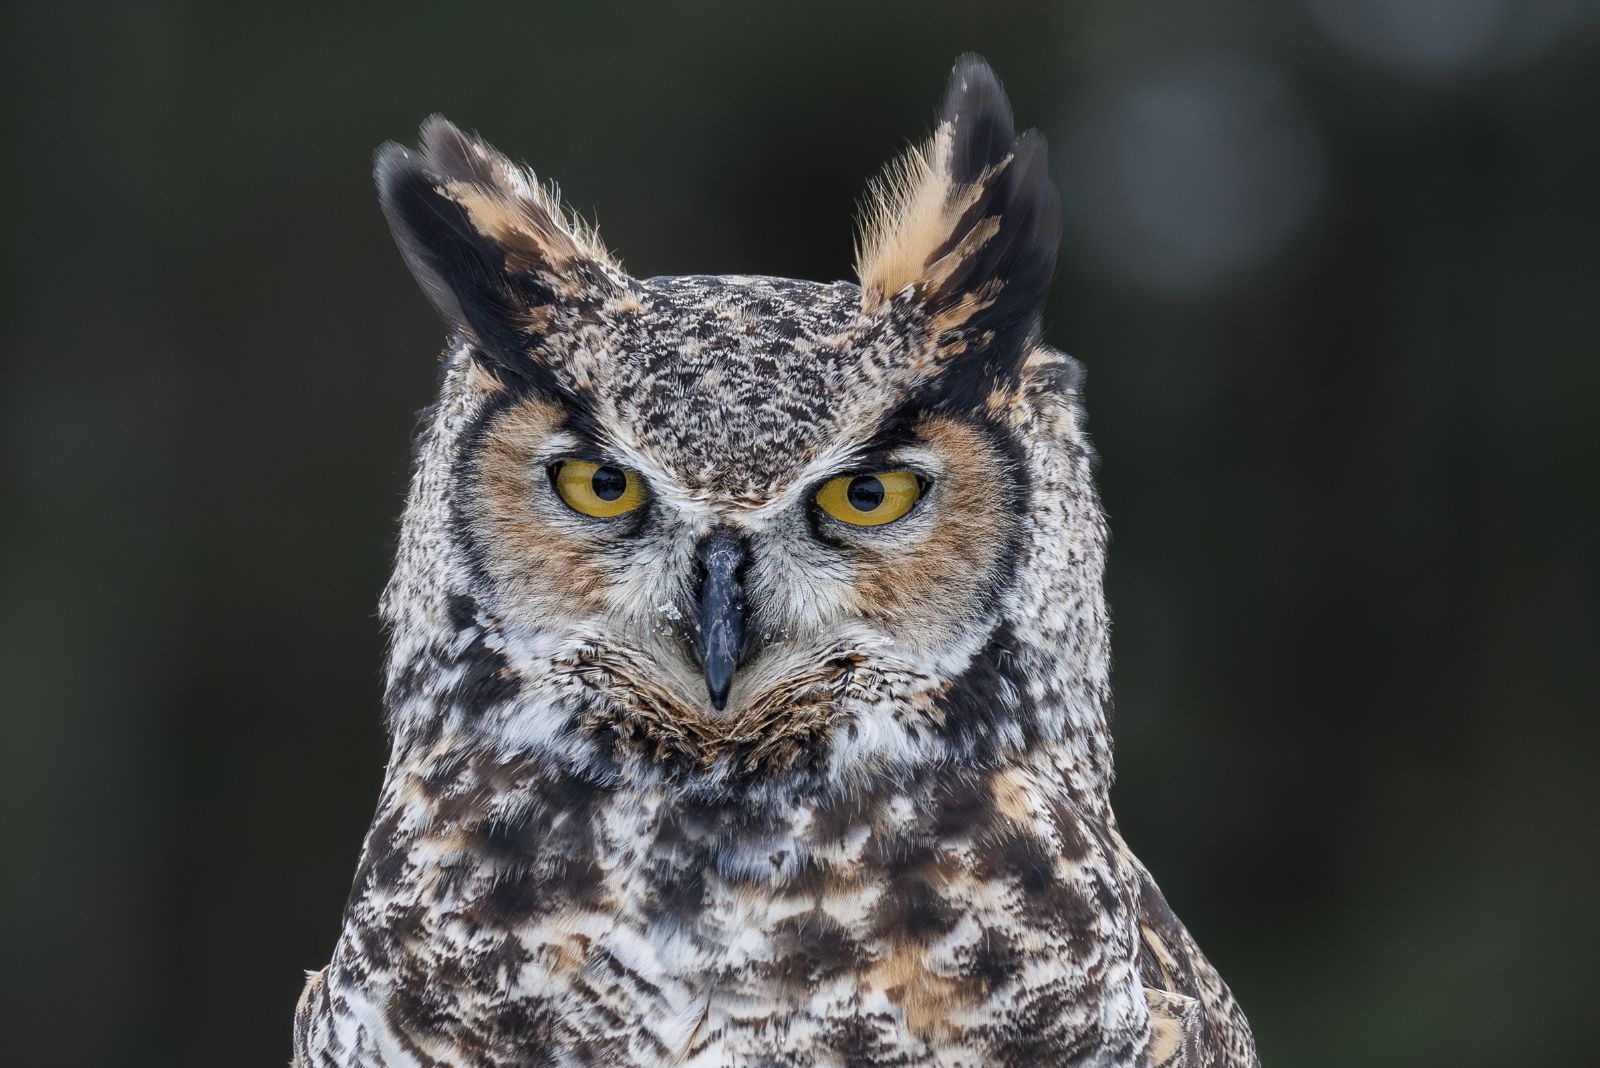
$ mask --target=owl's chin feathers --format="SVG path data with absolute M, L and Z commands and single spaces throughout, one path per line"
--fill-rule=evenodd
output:
M 678 642 L 667 636 L 648 636 L 636 642 L 619 641 L 614 632 L 580 636 L 564 645 L 551 664 L 556 675 L 573 684 L 579 709 L 574 728 L 606 746 L 614 757 L 715 779 L 822 765 L 841 734 L 849 734 L 864 708 L 891 691 L 931 690 L 933 681 L 913 665 L 902 661 L 889 638 L 866 626 L 848 626 L 831 634 L 789 636 L 767 645 L 737 672 L 726 708 L 718 712 L 708 700 L 704 683 Z

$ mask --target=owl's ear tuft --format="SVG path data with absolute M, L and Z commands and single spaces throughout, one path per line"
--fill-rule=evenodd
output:
M 486 358 L 518 374 L 552 337 L 623 284 L 625 276 L 593 232 L 563 209 L 556 191 L 482 141 L 436 115 L 424 122 L 416 152 L 389 142 L 375 156 L 375 177 L 382 207 L 400 251 L 419 284 L 443 318 L 476 341 Z
M 981 362 L 1020 358 L 1025 339 L 1037 328 L 1040 311 L 1055 267 L 1060 233 L 1060 199 L 1048 172 L 1045 140 L 1035 130 L 1016 136 L 1010 105 L 996 75 L 981 58 L 969 54 L 957 60 L 934 137 L 890 166 L 871 189 L 857 247 L 857 273 L 863 289 L 863 310 L 870 313 L 891 300 L 918 303 L 930 318 L 942 356 L 987 354 Z

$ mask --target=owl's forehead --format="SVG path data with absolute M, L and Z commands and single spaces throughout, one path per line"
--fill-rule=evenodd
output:
M 611 371 L 597 386 L 618 426 L 609 429 L 627 439 L 689 488 L 757 501 L 786 483 L 801 468 L 872 413 L 870 382 L 864 382 L 860 367 L 870 345 L 862 345 L 859 288 L 849 283 L 826 284 L 744 276 L 659 277 L 641 283 L 639 311 L 618 323 L 610 340 Z

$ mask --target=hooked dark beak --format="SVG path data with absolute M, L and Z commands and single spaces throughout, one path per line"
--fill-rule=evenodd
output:
M 725 708 L 733 674 L 744 651 L 747 605 L 742 580 L 748 553 L 743 540 L 725 528 L 717 528 L 704 537 L 696 547 L 699 576 L 691 618 L 691 643 L 704 674 L 711 703 L 718 712 Z

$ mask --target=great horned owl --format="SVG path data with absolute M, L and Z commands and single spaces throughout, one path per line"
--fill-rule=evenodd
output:
M 382 205 L 407 263 L 453 330 L 437 402 L 424 417 L 394 575 L 381 604 L 392 638 L 385 694 L 393 751 L 331 964 L 309 980 L 295 1019 L 299 1066 L 863 1066 L 1254 1065 L 1246 1019 L 1120 835 L 1109 804 L 1108 628 L 1101 584 L 1106 536 L 1079 409 L 1079 367 L 1040 339 L 1040 310 L 1056 259 L 1059 207 L 1038 133 L 1015 134 L 1010 107 L 990 68 L 972 56 L 957 63 L 935 134 L 876 185 L 858 247 L 858 285 L 736 276 L 633 279 L 533 175 L 440 118 L 424 124 L 419 152 L 386 145 L 375 164 Z

